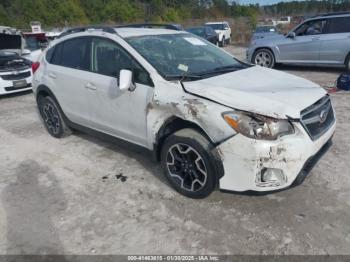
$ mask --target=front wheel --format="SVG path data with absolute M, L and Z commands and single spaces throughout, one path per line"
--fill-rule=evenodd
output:
M 161 164 L 167 179 L 174 189 L 183 195 L 192 198 L 205 198 L 213 192 L 217 183 L 214 158 L 211 152 L 213 147 L 213 145 L 202 135 L 196 131 L 191 129 L 183 129 L 169 136 L 164 143 L 161 154 Z
M 273 53 L 268 49 L 261 49 L 257 51 L 256 51 L 253 56 L 252 62 L 257 65 L 268 68 L 273 68 L 275 65 L 275 58 Z

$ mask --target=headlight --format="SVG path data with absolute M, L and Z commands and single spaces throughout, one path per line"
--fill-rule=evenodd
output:
M 286 135 L 294 133 L 294 129 L 291 123 L 287 120 L 283 120 L 275 119 L 259 115 L 251 114 L 243 112 L 237 111 L 223 113 L 223 117 L 228 124 L 236 131 L 241 134 L 250 138 L 262 140 L 275 140 L 280 137 Z

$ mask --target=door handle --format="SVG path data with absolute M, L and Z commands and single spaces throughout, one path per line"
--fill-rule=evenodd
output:
M 92 90 L 96 90 L 97 89 L 95 85 L 89 82 L 85 85 L 85 88 Z
M 315 37 L 311 39 L 314 41 L 320 40 L 320 38 L 319 37 Z
M 57 78 L 55 74 L 51 73 L 49 73 L 49 77 L 53 79 L 56 79 Z

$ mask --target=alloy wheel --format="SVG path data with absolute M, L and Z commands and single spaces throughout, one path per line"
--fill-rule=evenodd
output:
M 166 158 L 166 164 L 168 171 L 170 175 L 177 184 L 183 189 L 192 192 L 198 191 L 204 187 L 206 183 L 207 179 L 207 169 L 203 159 L 199 153 L 195 149 L 188 145 L 182 143 L 178 143 L 169 148 Z
M 56 108 L 50 103 L 46 103 L 43 107 L 42 111 L 43 113 L 43 118 L 49 131 L 53 134 L 58 134 L 60 130 L 60 121 L 58 113 Z
M 260 51 L 262 52 L 258 52 L 255 58 L 255 64 L 264 67 L 271 67 L 272 63 L 272 59 L 273 59 L 269 53 L 264 51 Z

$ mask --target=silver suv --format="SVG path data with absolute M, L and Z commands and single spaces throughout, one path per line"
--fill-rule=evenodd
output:
M 350 13 L 334 13 L 321 15 L 307 20 L 299 25 L 286 35 L 274 35 L 260 39 L 253 40 L 247 51 L 247 60 L 260 66 L 272 68 L 277 63 L 293 64 L 314 65 L 339 66 L 345 67 L 350 71 Z

